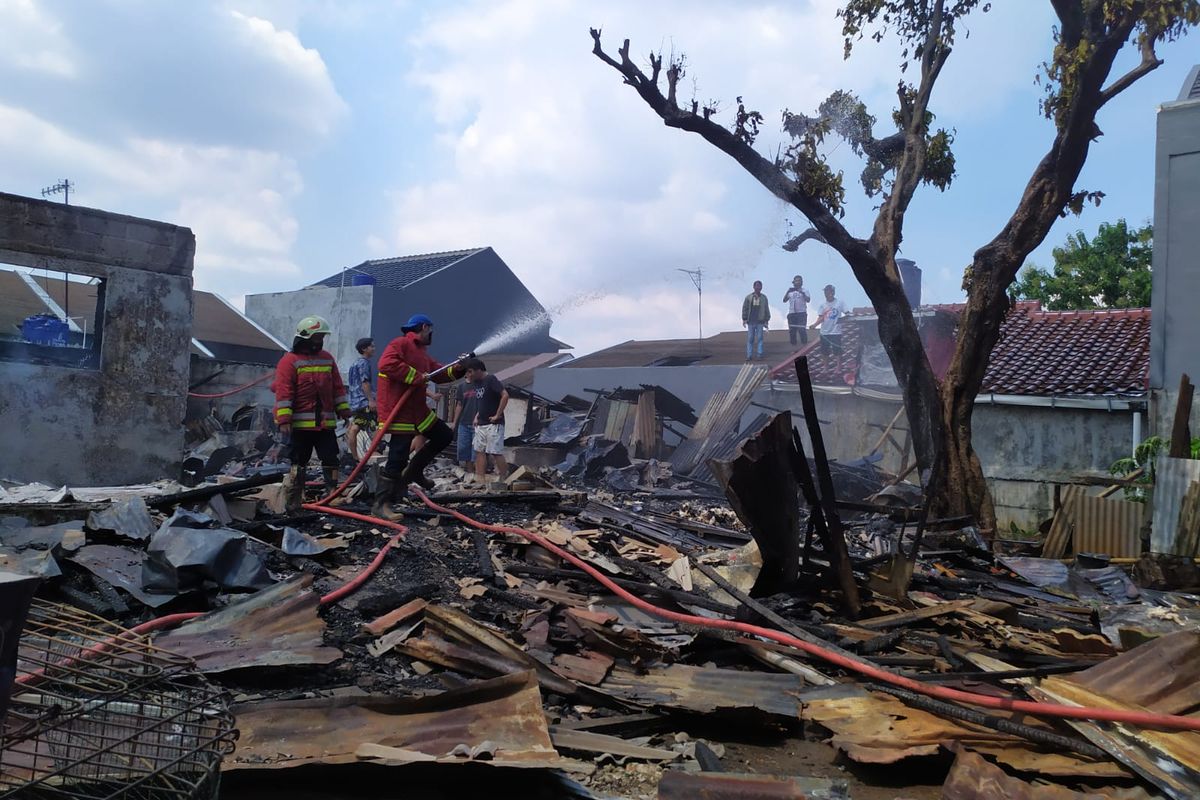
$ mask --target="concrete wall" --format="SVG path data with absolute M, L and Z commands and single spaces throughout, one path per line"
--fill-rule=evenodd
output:
M 358 356 L 353 346 L 360 337 L 371 336 L 373 297 L 376 288 L 372 286 L 347 286 L 336 288 L 318 287 L 286 292 L 248 295 L 245 300 L 247 316 L 290 348 L 297 324 L 303 318 L 310 315 L 322 316 L 329 322 L 333 332 L 326 340 L 326 349 L 333 354 L 344 377 L 350 366 Z
M 273 366 L 269 368 L 257 363 L 241 363 L 225 361 L 216 361 L 193 354 L 190 360 L 190 385 L 216 374 L 216 376 L 195 389 L 196 393 L 217 394 L 237 388 L 253 381 L 266 373 L 275 371 Z M 228 422 L 234 412 L 246 405 L 257 405 L 273 410 L 274 395 L 270 387 L 273 380 L 269 379 L 250 388 L 224 398 L 188 398 L 186 419 L 190 421 L 214 414 L 220 420 Z
M 181 458 L 192 310 L 191 278 L 195 241 L 189 229 L 147 220 L 0 193 L 0 262 L 98 277 L 105 280 L 99 369 L 84 369 L 8 361 L 0 362 L 0 413 L 6 432 L 0 451 L 0 477 L 16 480 L 81 485 L 134 483 L 177 475 Z
M 1156 153 L 1152 306 L 1152 339 L 1150 377 L 1152 390 L 1176 390 L 1181 373 L 1188 373 L 1194 382 L 1200 382 L 1200 349 L 1194 344 L 1200 336 L 1200 316 L 1196 312 L 1196 303 L 1200 295 L 1200 205 L 1200 98 L 1164 104 L 1158 112 Z M 1195 79 L 1194 70 L 1185 86 L 1185 91 Z
M 973 442 L 992 492 L 999 523 L 1003 529 L 1011 523 L 1030 530 L 1052 514 L 1054 489 L 1081 475 L 1107 475 L 1110 464 L 1131 453 L 1133 414 L 1127 410 L 1102 410 L 1036 407 L 976 404 L 973 420 Z M 845 462 L 861 458 L 870 451 L 898 409 L 900 404 L 848 394 L 817 391 L 815 396 L 828 456 Z M 755 400 L 777 408 L 791 410 L 799 427 L 802 422 L 799 392 L 794 388 L 760 390 Z M 895 473 L 901 466 L 897 448 L 885 443 L 881 468 Z M 903 415 L 894 428 L 893 438 L 903 446 L 908 425 Z M 810 443 L 802 428 L 806 447 Z

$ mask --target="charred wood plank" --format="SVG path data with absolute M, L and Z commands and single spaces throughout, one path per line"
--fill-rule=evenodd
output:
M 849 615 L 856 618 L 861 610 L 861 603 L 841 522 L 837 512 L 834 488 L 823 438 L 817 418 L 815 399 L 808 367 L 807 357 L 802 356 L 796 359 L 795 364 L 802 404 L 812 446 L 821 504 L 828 532 L 828 540 L 824 542 L 837 582 L 843 593 L 843 601 Z

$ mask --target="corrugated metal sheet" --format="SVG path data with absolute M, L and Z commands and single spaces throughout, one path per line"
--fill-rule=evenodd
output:
M 520 672 L 435 695 L 416 698 L 378 696 L 320 698 L 309 700 L 246 704 L 235 708 L 240 737 L 236 753 L 224 761 L 224 770 L 296 767 L 307 764 L 350 764 L 367 757 L 391 763 L 442 759 L 452 763 L 484 763 L 496 765 L 560 767 L 565 763 L 551 744 L 536 677 L 532 672 Z M 486 754 L 476 759 L 471 753 L 477 748 L 486 748 Z
M 1074 527 L 1073 536 L 1075 553 L 1099 553 L 1117 557 L 1138 557 L 1141 553 L 1140 532 L 1146 511 L 1145 505 L 1141 503 L 1081 495 L 1076 500 L 1073 512 Z
M 1127 703 L 1135 703 L 1157 713 L 1185 714 L 1200 706 L 1200 632 L 1193 630 L 1181 630 L 1152 640 L 1141 646 L 1091 667 L 1070 677 L 1071 681 Z
M 318 615 L 320 597 L 310 589 L 314 576 L 303 574 L 296 578 L 265 589 L 225 608 L 202 616 L 158 637 L 155 642 L 158 647 L 194 659 L 199 669 L 208 674 L 252 667 L 277 667 L 295 665 L 328 664 L 341 659 L 342 651 L 324 644 L 325 621 Z
M 1138 557 L 1141 552 L 1140 533 L 1146 511 L 1144 504 L 1090 496 L 1080 486 L 1067 486 L 1064 491 L 1063 502 L 1053 521 L 1043 549 L 1043 556 L 1047 558 L 1063 558 L 1068 551 L 1076 553 L 1098 553 L 1118 557 Z
M 767 374 L 767 368 L 749 363 L 742 368 L 727 392 L 714 394 L 704 407 L 686 442 L 682 443 L 672 455 L 671 465 L 677 475 L 690 475 L 702 471 L 707 472 L 706 463 L 717 448 L 729 449 L 727 439 L 733 436 L 735 446 L 747 436 L 739 430 L 742 417 L 749 406 L 754 392 Z
M 1162 454 L 1156 464 L 1154 482 L 1151 552 L 1169 554 L 1174 552 L 1180 509 L 1185 495 L 1191 483 L 1200 479 L 1200 460 L 1171 458 Z

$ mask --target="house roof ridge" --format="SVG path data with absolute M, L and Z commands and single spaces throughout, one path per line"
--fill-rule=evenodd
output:
M 359 266 L 392 263 L 408 260 L 416 260 L 420 259 L 461 254 L 462 255 L 473 254 L 488 249 L 489 246 L 466 248 L 443 251 L 435 251 L 424 253 L 417 253 L 399 256 L 394 256 L 376 259 L 367 259 L 356 266 Z

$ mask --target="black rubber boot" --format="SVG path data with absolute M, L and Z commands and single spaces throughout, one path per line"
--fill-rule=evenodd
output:
M 423 472 L 414 469 L 412 463 L 406 469 L 402 478 L 405 482 L 415 484 L 427 492 L 432 491 L 435 487 L 435 483 L 424 475 Z
M 370 515 L 383 519 L 394 521 L 402 519 L 403 515 L 395 512 L 391 506 L 407 492 L 407 483 L 403 481 L 398 481 L 381 471 L 378 475 L 374 500 Z

